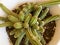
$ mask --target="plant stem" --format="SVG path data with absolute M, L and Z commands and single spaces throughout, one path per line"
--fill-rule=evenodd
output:
M 38 5 L 47 6 L 45 7 L 53 5 L 60 4 L 60 0 L 56 0 L 54 1 L 50 1 L 46 2 L 38 3 Z
M 25 32 L 21 32 L 20 37 L 18 37 L 15 43 L 15 45 L 19 45 L 21 42 L 21 41 L 23 38 L 25 34 Z

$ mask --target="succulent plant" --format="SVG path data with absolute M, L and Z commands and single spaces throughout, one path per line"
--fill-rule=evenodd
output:
M 0 20 L 4 21 L 4 23 L 0 24 L 0 27 L 6 26 L 5 27 L 14 27 L 14 29 L 10 32 L 10 35 L 14 35 L 14 38 L 17 38 L 15 45 L 19 45 L 24 37 L 24 36 L 26 36 L 25 41 L 24 43 L 25 45 L 29 45 L 29 41 L 32 45 L 45 45 L 46 43 L 43 37 L 43 33 L 44 33 L 45 29 L 44 29 L 44 25 L 52 21 L 60 19 L 60 16 L 59 15 L 51 16 L 51 17 L 44 19 L 47 14 L 49 10 L 48 6 L 50 6 L 50 5 L 54 5 L 54 4 L 60 4 L 60 1 L 52 1 L 52 2 L 46 2 L 46 3 L 36 3 L 35 5 L 34 3 L 26 3 L 26 4 L 22 5 L 22 8 L 19 8 L 16 13 L 15 13 L 9 10 L 9 9 L 7 8 L 4 5 L 0 3 L 0 6 L 5 12 L 8 15 L 6 17 L 0 17 Z M 41 11 L 42 11 L 43 7 L 48 7 L 41 13 Z M 17 14 L 17 12 L 20 12 Z M 32 14 L 31 12 L 33 12 Z M 41 13 L 41 14 L 40 14 Z M 44 20 L 43 19 L 44 19 Z

